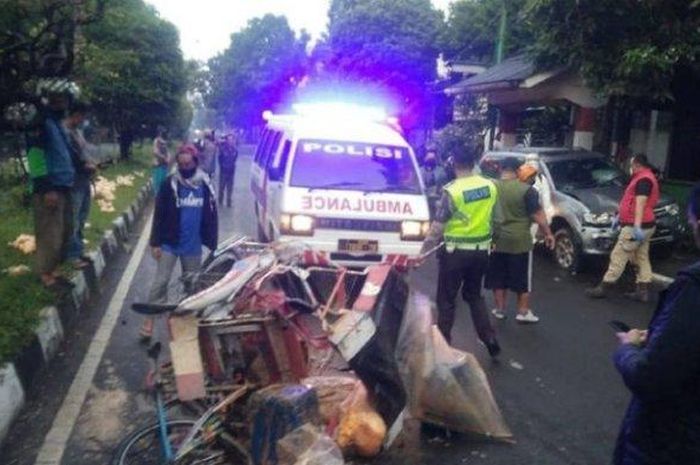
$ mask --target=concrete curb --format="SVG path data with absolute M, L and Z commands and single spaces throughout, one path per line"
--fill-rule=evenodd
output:
M 31 342 L 19 352 L 12 362 L 0 367 L 0 443 L 3 442 L 12 423 L 24 406 L 28 396 L 31 396 L 30 388 L 41 376 L 41 372 L 50 362 L 57 353 L 65 335 L 65 329 L 71 327 L 84 307 L 91 294 L 99 292 L 99 285 L 105 269 L 120 247 L 128 247 L 129 232 L 135 227 L 137 220 L 142 214 L 152 197 L 150 180 L 139 192 L 137 198 L 122 215 L 118 216 L 112 223 L 112 229 L 105 233 L 98 248 L 87 255 L 94 261 L 91 266 L 77 273 L 72 280 L 75 285 L 70 297 L 57 306 L 47 307 L 41 310 L 41 319 Z

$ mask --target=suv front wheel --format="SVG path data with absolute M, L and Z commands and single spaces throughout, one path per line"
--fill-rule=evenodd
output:
M 569 227 L 563 227 L 554 233 L 555 241 L 555 245 L 553 253 L 554 258 L 559 267 L 570 272 L 574 273 L 578 271 L 582 253 L 582 247 L 578 239 Z

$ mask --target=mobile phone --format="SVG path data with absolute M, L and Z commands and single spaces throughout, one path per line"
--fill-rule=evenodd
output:
M 630 326 L 618 320 L 613 320 L 608 323 L 615 331 L 616 332 L 628 332 L 631 330 Z

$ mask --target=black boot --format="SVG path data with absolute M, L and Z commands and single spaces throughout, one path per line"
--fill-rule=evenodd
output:
M 607 297 L 607 294 L 613 283 L 608 283 L 601 281 L 598 286 L 591 288 L 586 289 L 585 292 L 586 295 L 591 298 L 600 299 Z
M 634 291 L 625 294 L 626 297 L 637 301 L 645 303 L 649 301 L 649 288 L 648 283 L 637 283 Z

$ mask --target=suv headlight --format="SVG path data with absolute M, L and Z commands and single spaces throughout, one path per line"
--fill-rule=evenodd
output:
M 312 216 L 300 214 L 282 214 L 280 218 L 280 229 L 282 234 L 306 236 L 311 236 L 314 232 L 315 221 Z
M 584 224 L 594 226 L 604 226 L 611 225 L 614 215 L 606 212 L 606 213 L 597 214 L 589 213 L 585 213 L 583 218 L 584 220 Z
M 430 221 L 420 221 L 408 220 L 401 223 L 401 240 L 409 240 L 420 241 L 424 240 L 427 235 L 430 228 Z

